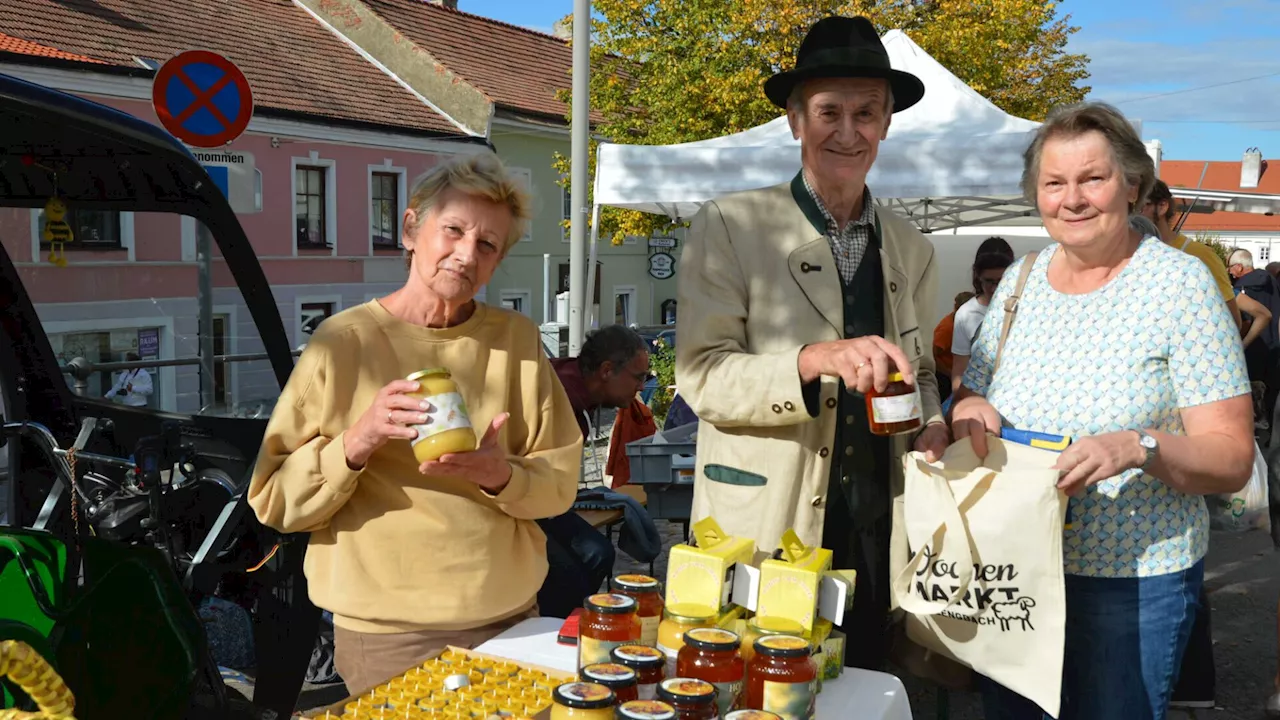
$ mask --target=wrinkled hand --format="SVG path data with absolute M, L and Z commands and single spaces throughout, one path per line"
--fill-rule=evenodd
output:
M 412 440 L 417 438 L 417 430 L 411 426 L 429 423 L 434 408 L 424 400 L 408 395 L 421 389 L 418 382 L 396 379 L 380 389 L 371 405 L 360 418 L 344 435 L 344 448 L 348 466 L 354 469 L 362 468 L 374 452 L 389 440 L 398 439 Z
M 986 398 L 976 395 L 971 395 L 953 404 L 951 416 L 951 431 L 956 441 L 969 437 L 976 455 L 984 459 L 988 453 L 987 432 L 999 436 L 1001 432 L 1001 419 L 999 414 Z
M 914 444 L 914 450 L 924 453 L 927 462 L 935 462 L 940 459 L 950 443 L 951 434 L 945 423 L 935 423 L 926 426 L 917 437 Z
M 1057 487 L 1072 496 L 1081 496 L 1090 485 L 1142 466 L 1146 456 L 1139 443 L 1137 434 L 1132 431 L 1121 431 L 1083 438 L 1073 442 L 1060 456 L 1053 467 L 1061 473 Z
M 509 413 L 502 413 L 493 419 L 476 451 L 446 454 L 435 461 L 429 461 L 421 464 L 419 470 L 423 475 L 456 477 L 475 483 L 491 494 L 497 495 L 510 481 L 512 470 L 505 451 L 498 443 L 499 432 L 509 417 Z
M 888 383 L 888 376 L 895 371 L 902 373 L 904 381 L 911 386 L 915 384 L 914 371 L 910 361 L 898 346 L 879 336 L 864 336 L 856 338 L 819 343 L 807 346 L 801 351 L 799 361 L 801 378 L 805 382 L 809 382 L 823 375 L 841 378 L 848 389 L 855 389 L 862 394 L 874 388 L 882 392 Z

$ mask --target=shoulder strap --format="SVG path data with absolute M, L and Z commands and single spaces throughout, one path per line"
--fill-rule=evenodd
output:
M 1032 251 L 1025 256 L 1016 284 L 1012 292 L 1006 299 L 1004 305 L 1004 314 L 995 361 L 992 371 L 992 378 L 998 369 L 1005 344 L 1016 316 L 1017 308 L 1021 295 L 1024 290 L 1029 276 L 1038 256 L 1038 251 Z
M 1191 241 L 1191 239 L 1183 236 L 1183 241 L 1179 249 L 1185 252 Z

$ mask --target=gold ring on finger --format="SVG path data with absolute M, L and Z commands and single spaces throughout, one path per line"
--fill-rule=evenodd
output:
M 393 411 L 388 411 L 387 418 L 388 423 L 391 424 L 395 424 L 394 420 L 392 418 Z
M 867 362 L 863 361 L 863 362 L 858 363 L 855 368 L 856 370 L 860 370 L 867 365 Z

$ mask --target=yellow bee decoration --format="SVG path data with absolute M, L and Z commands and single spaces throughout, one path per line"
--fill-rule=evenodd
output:
M 65 267 L 67 263 L 64 245 L 73 241 L 74 237 L 71 227 L 65 220 L 67 209 L 65 202 L 57 197 L 51 197 L 44 207 L 45 221 L 42 237 L 44 242 L 49 244 L 50 250 L 48 257 L 49 262 L 59 267 Z

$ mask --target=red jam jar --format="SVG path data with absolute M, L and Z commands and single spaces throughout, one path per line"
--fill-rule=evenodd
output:
M 611 689 L 614 693 L 618 703 L 622 703 L 640 699 L 638 695 L 637 674 L 632 668 L 618 663 L 599 663 L 585 666 L 580 671 L 580 675 L 584 681 L 597 683 Z
M 611 582 L 612 592 L 633 597 L 638 602 L 637 615 L 641 623 L 641 634 L 640 645 L 656 646 L 659 625 L 663 617 L 664 602 L 659 581 L 653 577 L 637 574 L 616 575 Z
M 914 431 L 922 427 L 922 401 L 918 387 L 906 384 L 900 372 L 892 372 L 888 378 L 888 383 L 883 391 L 877 391 L 873 388 L 865 394 L 866 408 L 871 432 L 877 435 L 887 436 Z
M 610 662 L 610 651 L 620 645 L 639 642 L 640 636 L 640 624 L 636 615 L 637 603 L 635 599 L 624 595 L 603 593 L 587 597 L 579 624 L 578 659 L 579 668 L 594 664 Z
M 676 674 L 680 677 L 702 680 L 711 684 L 717 689 L 717 704 L 719 713 L 723 715 L 739 707 L 745 676 L 745 664 L 739 653 L 740 637 L 735 633 L 719 628 L 696 628 L 686 632 L 684 636 L 684 646 L 678 653 Z
M 656 698 L 658 684 L 665 679 L 666 655 L 654 647 L 637 644 L 617 646 L 610 652 L 613 662 L 629 667 L 636 672 L 639 700 L 652 700 Z
M 814 716 L 817 668 L 811 656 L 810 644 L 803 638 L 786 635 L 774 635 L 760 638 L 755 642 L 755 654 L 747 668 L 746 691 L 746 707 L 775 713 L 785 720 L 811 720 Z
M 664 680 L 659 686 L 658 694 L 660 700 L 669 704 L 674 708 L 678 720 L 715 720 L 720 717 L 716 701 L 716 688 L 709 683 L 698 679 L 676 677 Z

